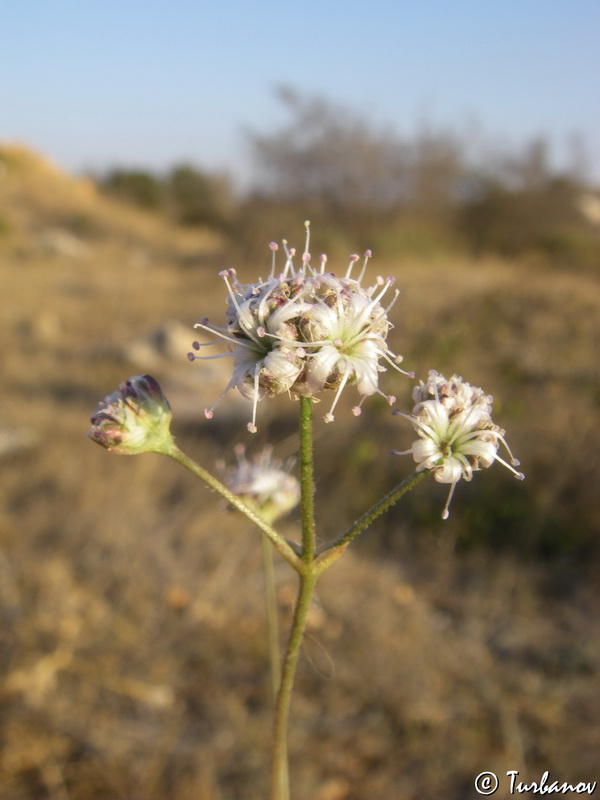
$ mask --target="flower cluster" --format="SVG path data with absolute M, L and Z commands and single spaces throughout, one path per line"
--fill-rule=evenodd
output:
M 390 351 L 386 343 L 391 324 L 388 319 L 388 312 L 398 293 L 386 308 L 380 303 L 394 280 L 378 278 L 374 285 L 366 288 L 361 284 L 371 252 L 367 250 L 361 272 L 357 278 L 352 277 L 353 268 L 360 257 L 352 255 L 346 274 L 341 278 L 326 270 L 327 258 L 323 255 L 318 269 L 312 266 L 309 250 L 309 227 L 307 222 L 306 244 L 299 269 L 294 266 L 295 250 L 283 243 L 287 259 L 283 271 L 276 273 L 275 264 L 278 245 L 272 242 L 273 264 L 268 279 L 245 285 L 239 282 L 233 269 L 222 272 L 228 291 L 226 326 L 222 328 L 213 325 L 206 319 L 194 326 L 216 335 L 217 339 L 207 344 L 225 341 L 229 350 L 221 355 L 233 357 L 233 376 L 215 404 L 204 412 L 211 419 L 215 406 L 229 390 L 235 387 L 253 404 L 252 418 L 247 428 L 255 433 L 257 404 L 260 399 L 288 392 L 296 396 L 316 397 L 323 389 L 334 389 L 335 397 L 325 420 L 329 423 L 345 385 L 353 384 L 362 398 L 379 393 L 392 405 L 396 398 L 384 394 L 378 387 L 378 374 L 385 369 L 382 360 L 397 369 L 401 358 Z M 203 357 L 189 352 L 190 361 Z M 199 351 L 203 345 L 194 341 L 193 349 Z M 360 415 L 361 401 L 352 411 Z
M 131 455 L 146 452 L 163 452 L 172 441 L 170 432 L 171 408 L 158 383 L 151 375 L 133 376 L 124 383 L 119 385 L 119 389 L 106 397 L 99 404 L 91 419 L 92 426 L 87 435 L 94 441 L 112 452 L 127 455 Z
M 427 381 L 414 388 L 413 397 L 416 404 L 410 415 L 400 414 L 410 420 L 420 438 L 414 442 L 410 450 L 395 454 L 411 453 L 420 470 L 429 469 L 439 483 L 452 484 L 442 516 L 445 520 L 449 515 L 449 505 L 456 485 L 461 478 L 470 481 L 474 471 L 489 467 L 496 460 L 512 471 L 517 478 L 524 479 L 524 475 L 513 468 L 520 464 L 513 456 L 504 438 L 504 431 L 491 420 L 492 398 L 454 374 L 449 380 L 432 370 Z M 510 464 L 497 454 L 500 442 L 505 446 L 510 458 Z
M 241 497 L 250 505 L 255 508 L 261 516 L 269 522 L 273 522 L 293 509 L 300 501 L 300 489 L 299 480 L 289 472 L 293 462 L 286 464 L 272 457 L 272 448 L 268 445 L 251 460 L 247 459 L 244 445 L 237 445 L 235 451 L 238 465 L 226 468 L 222 465 L 219 465 L 224 473 L 224 481 L 230 491 Z

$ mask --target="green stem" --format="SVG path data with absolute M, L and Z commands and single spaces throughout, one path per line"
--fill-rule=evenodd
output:
M 288 755 L 287 737 L 289 721 L 289 716 L 294 680 L 308 612 L 317 577 L 314 567 L 316 540 L 314 513 L 313 447 L 312 434 L 312 398 L 300 397 L 299 446 L 301 499 L 302 549 L 301 555 L 303 568 L 300 572 L 300 586 L 282 671 L 276 705 L 274 731 L 271 780 L 271 800 L 289 800 Z
M 343 553 L 347 546 L 377 518 L 383 514 L 405 494 L 424 478 L 426 471 L 414 472 L 375 504 L 357 520 L 353 523 L 347 531 L 331 543 L 325 546 L 317 556 L 314 562 L 317 575 L 321 574 L 329 566 Z
M 300 649 L 306 624 L 306 620 L 317 577 L 313 569 L 309 568 L 300 578 L 300 586 L 291 630 L 285 657 L 280 687 L 277 700 L 274 733 L 271 780 L 271 800 L 289 800 L 288 757 L 287 736 L 290 707 L 293 687 Z
M 316 543 L 314 512 L 313 448 L 312 433 L 312 398 L 300 397 L 300 474 L 301 496 L 302 546 L 302 559 L 305 564 L 311 563 L 314 559 Z
M 211 488 L 220 494 L 234 507 L 242 513 L 264 533 L 284 559 L 298 572 L 304 570 L 304 564 L 288 543 L 278 532 L 224 485 L 185 454 L 172 442 L 162 453 L 172 458 L 203 481 Z

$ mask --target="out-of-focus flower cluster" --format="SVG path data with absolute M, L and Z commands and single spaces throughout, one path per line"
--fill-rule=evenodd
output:
M 194 326 L 216 335 L 217 339 L 207 344 L 224 341 L 233 360 L 233 375 L 219 400 L 204 413 L 210 418 L 216 405 L 229 390 L 235 387 L 253 403 L 252 419 L 247 428 L 252 432 L 256 431 L 256 409 L 259 400 L 286 392 L 299 396 L 315 397 L 325 389 L 335 390 L 335 397 L 325 420 L 332 421 L 334 410 L 345 385 L 354 385 L 362 399 L 353 411 L 358 415 L 364 397 L 379 393 L 392 405 L 395 398 L 384 394 L 378 387 L 378 374 L 385 370 L 381 360 L 396 368 L 401 358 L 390 351 L 386 343 L 391 324 L 388 319 L 388 312 L 398 293 L 386 308 L 380 303 L 394 280 L 378 278 L 374 285 L 366 288 L 361 284 L 371 252 L 367 251 L 359 277 L 352 277 L 352 271 L 359 257 L 352 255 L 345 275 L 341 278 L 326 270 L 327 258 L 323 255 L 318 269 L 312 266 L 307 223 L 306 246 L 298 269 L 294 264 L 295 250 L 283 243 L 286 259 L 283 271 L 276 273 L 277 244 L 271 243 L 274 261 L 268 279 L 245 285 L 239 282 L 233 269 L 222 272 L 228 291 L 226 326 L 221 329 L 205 320 Z M 203 345 L 194 341 L 194 350 L 199 351 Z M 190 360 L 203 357 L 189 352 Z
M 230 491 L 241 497 L 250 505 L 267 521 L 271 523 L 291 511 L 300 501 L 300 485 L 298 479 L 289 472 L 294 462 L 284 463 L 272 457 L 272 448 L 268 445 L 250 460 L 247 459 L 244 445 L 237 445 L 235 451 L 238 465 L 226 467 L 222 464 L 218 465 L 224 474 L 224 481 Z
M 170 432 L 171 410 L 158 382 L 150 375 L 133 377 L 119 385 L 119 389 L 106 397 L 99 404 L 91 419 L 92 426 L 88 434 L 91 439 L 112 452 L 127 455 L 139 454 L 145 452 L 164 452 L 172 441 Z
M 416 404 L 413 409 L 411 415 L 401 414 L 410 420 L 419 437 L 412 445 L 411 449 L 398 454 L 411 453 L 420 470 L 431 470 L 436 480 L 441 483 L 452 484 L 442 516 L 445 520 L 449 514 L 449 506 L 455 486 L 461 478 L 470 481 L 475 471 L 490 467 L 494 461 L 498 461 L 510 470 L 520 480 L 525 476 L 513 468 L 520 464 L 513 456 L 504 438 L 504 431 L 493 422 L 491 416 L 493 398 L 485 394 L 482 389 L 472 386 L 456 374 L 449 379 L 431 370 L 428 379 L 414 389 L 413 398 Z M 504 445 L 509 455 L 510 463 L 501 458 L 497 452 L 500 444 Z

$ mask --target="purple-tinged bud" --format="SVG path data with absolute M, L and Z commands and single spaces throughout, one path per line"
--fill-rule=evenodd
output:
M 169 428 L 172 414 L 169 404 L 156 380 L 148 375 L 131 377 L 127 382 L 120 384 L 119 389 L 101 401 L 91 419 L 92 426 L 87 436 L 111 452 L 126 455 L 131 455 L 147 452 L 165 453 L 173 443 Z

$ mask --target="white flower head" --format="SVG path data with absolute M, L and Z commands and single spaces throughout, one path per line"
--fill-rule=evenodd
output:
M 378 278 L 374 286 L 366 288 L 361 284 L 371 253 L 367 251 L 359 278 L 352 278 L 352 270 L 359 256 L 352 256 L 345 276 L 340 278 L 325 270 L 327 258 L 321 255 L 319 268 L 312 267 L 309 249 L 310 229 L 306 222 L 306 242 L 299 269 L 294 266 L 295 250 L 283 243 L 286 259 L 283 270 L 276 274 L 275 261 L 278 246 L 271 242 L 273 261 L 269 279 L 246 285 L 239 284 L 234 269 L 222 272 L 228 291 L 226 326 L 221 329 L 204 320 L 195 326 L 212 333 L 227 344 L 227 352 L 207 357 L 233 356 L 233 376 L 215 404 L 204 412 L 210 419 L 217 404 L 228 391 L 235 387 L 253 403 L 252 419 L 247 428 L 255 433 L 257 404 L 259 400 L 286 392 L 296 396 L 316 397 L 324 389 L 335 390 L 335 398 L 324 420 L 332 422 L 334 410 L 345 385 L 354 385 L 363 400 L 352 410 L 358 415 L 364 398 L 378 392 L 392 405 L 396 398 L 385 395 L 378 387 L 379 372 L 385 371 L 382 360 L 399 371 L 400 358 L 390 351 L 386 343 L 388 333 L 392 327 L 387 315 L 397 296 L 397 291 L 387 308 L 380 302 L 394 280 Z M 189 353 L 190 360 L 204 357 Z M 198 351 L 202 346 L 196 341 L 193 348 Z
M 396 398 L 384 394 L 378 387 L 379 373 L 386 370 L 380 361 L 385 361 L 397 370 L 401 359 L 391 352 L 385 341 L 391 326 L 387 314 L 396 297 L 397 293 L 388 307 L 382 307 L 380 301 L 393 282 L 393 278 L 381 279 L 372 287 L 364 289 L 359 280 L 351 279 L 350 272 L 357 257 L 352 257 L 346 277 L 338 279 L 333 274 L 322 274 L 312 287 L 312 307 L 302 320 L 301 334 L 307 351 L 307 368 L 296 388 L 299 393 L 314 396 L 326 388 L 335 390 L 336 394 L 330 410 L 325 416 L 326 421 L 332 421 L 334 409 L 346 384 L 354 385 L 363 399 L 353 410 L 358 416 L 364 398 L 375 393 L 381 394 L 392 405 Z M 367 252 L 361 278 L 371 255 Z
M 272 448 L 267 446 L 251 460 L 247 460 L 244 445 L 237 445 L 235 451 L 238 465 L 224 469 L 224 482 L 233 493 L 240 496 L 253 507 L 269 522 L 273 522 L 293 509 L 300 501 L 300 485 L 296 477 L 289 473 L 294 461 L 289 461 L 285 464 L 272 457 Z
M 470 481 L 475 471 L 490 467 L 496 460 L 510 470 L 521 481 L 525 476 L 513 468 L 520 464 L 512 454 L 504 438 L 504 431 L 491 420 L 492 398 L 484 393 L 482 389 L 470 385 L 454 374 L 449 380 L 432 370 L 427 380 L 414 389 L 413 398 L 416 402 L 411 415 L 400 414 L 410 420 L 419 437 L 406 452 L 393 451 L 397 454 L 411 453 L 420 470 L 430 470 L 438 482 L 452 484 L 442 515 L 443 519 L 448 519 L 450 502 L 456 485 L 461 478 Z M 499 456 L 497 452 L 500 444 L 504 445 L 509 455 L 510 463 Z

